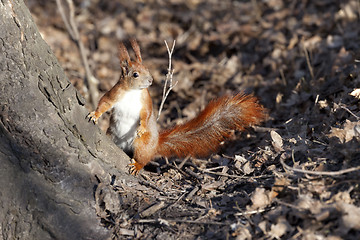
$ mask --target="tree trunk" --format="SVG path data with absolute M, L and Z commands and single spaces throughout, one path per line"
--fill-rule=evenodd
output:
M 110 181 L 110 176 L 115 175 L 127 184 L 137 184 L 137 180 L 125 173 L 125 167 L 129 162 L 127 156 L 120 150 L 94 125 L 86 121 L 87 111 L 84 106 L 84 101 L 68 80 L 53 53 L 41 37 L 23 0 L 0 0 L 0 153 L 0 229 L 3 239 L 105 239 L 111 233 L 101 225 L 96 213 L 94 194 L 98 181 Z

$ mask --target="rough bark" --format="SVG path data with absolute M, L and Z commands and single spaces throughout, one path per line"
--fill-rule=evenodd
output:
M 99 179 L 106 181 L 114 174 L 127 184 L 136 184 L 136 180 L 125 173 L 125 167 L 129 162 L 127 156 L 121 151 L 96 127 L 84 120 L 87 112 L 84 106 L 84 101 L 68 80 L 48 45 L 42 39 L 23 0 L 0 0 L 0 147 L 0 232 L 4 239 L 105 239 L 110 235 L 109 231 L 101 225 L 95 211 L 94 191 Z

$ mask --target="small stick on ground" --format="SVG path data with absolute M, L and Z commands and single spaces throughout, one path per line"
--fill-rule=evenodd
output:
M 233 214 L 236 216 L 243 216 L 257 214 L 268 211 L 275 209 L 275 207 L 270 207 L 272 208 L 265 208 L 256 210 L 248 211 L 242 211 L 238 213 Z
M 345 110 L 358 120 L 360 119 L 360 117 L 359 117 L 355 114 L 349 109 L 345 106 L 347 105 L 341 103 L 337 104 L 335 102 L 335 107 L 339 107 Z
M 272 175 L 268 175 L 252 176 L 246 176 L 232 175 L 224 173 L 218 172 L 209 171 L 208 169 L 196 168 L 200 171 L 204 173 L 212 174 L 216 175 L 221 176 L 232 178 L 241 179 L 249 179 L 253 178 L 255 179 L 260 178 L 264 178 L 275 177 Z
M 156 223 L 162 224 L 165 225 L 171 225 L 168 223 L 182 223 L 191 224 L 210 225 L 222 225 L 226 226 L 231 224 L 223 222 L 207 221 L 198 221 L 194 220 L 178 219 L 164 219 L 158 218 L 160 219 L 140 219 L 136 221 L 133 221 L 134 224 L 151 223 L 151 224 Z
M 157 120 L 159 120 L 164 103 L 171 90 L 177 85 L 178 81 L 176 81 L 173 85 L 173 77 L 174 69 L 172 69 L 172 56 L 174 49 L 176 41 L 174 39 L 173 44 L 171 50 L 170 49 L 166 41 L 167 40 L 164 41 L 168 52 L 169 60 L 168 72 L 167 72 L 163 90 L 163 94 L 161 103 L 159 109 Z
M 140 217 L 143 218 L 150 216 L 154 214 L 158 211 L 165 207 L 165 203 L 162 201 L 160 201 L 160 202 L 146 209 L 140 213 L 139 214 Z
M 168 194 L 155 185 L 150 182 L 145 181 L 141 180 L 139 180 L 139 183 L 145 186 L 152 188 L 161 193 L 165 195 L 166 197 Z
M 85 70 L 86 76 L 84 80 L 86 86 L 89 92 L 89 97 L 93 108 L 95 108 L 97 104 L 98 94 L 97 87 L 98 81 L 93 75 L 90 70 L 90 69 L 84 46 L 80 38 L 80 36 L 75 18 L 75 13 L 74 4 L 72 0 L 66 0 L 66 5 L 63 0 L 56 0 L 57 5 L 62 18 L 64 22 L 66 28 L 69 34 L 73 41 L 77 44 Z M 68 6 L 68 15 L 65 10 L 64 6 Z
M 326 171 L 314 171 L 308 170 L 298 169 L 291 167 L 286 164 L 285 163 L 283 159 L 280 159 L 280 163 L 282 164 L 285 169 L 295 172 L 306 174 L 318 175 L 329 176 L 336 176 L 360 170 L 360 166 L 347 169 L 345 169 L 337 171 L 330 171 L 332 172 Z
M 190 155 L 187 156 L 187 157 L 183 159 L 183 160 L 179 165 L 178 167 L 181 169 L 182 169 L 185 163 L 190 159 Z

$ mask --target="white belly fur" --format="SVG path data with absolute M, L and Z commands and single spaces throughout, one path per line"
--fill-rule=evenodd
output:
M 131 150 L 134 139 L 135 138 L 137 129 L 139 125 L 140 113 L 142 107 L 141 98 L 142 90 L 129 90 L 113 107 L 113 111 L 112 116 L 113 124 L 110 131 L 114 141 L 121 149 L 126 150 Z

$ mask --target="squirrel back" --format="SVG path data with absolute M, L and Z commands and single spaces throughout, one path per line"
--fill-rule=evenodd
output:
M 172 128 L 161 131 L 159 135 L 159 140 L 157 150 L 157 155 L 164 157 L 170 157 L 174 156 L 181 157 L 185 157 L 189 155 L 193 157 L 205 157 L 217 151 L 223 141 L 230 137 L 234 130 L 241 131 L 250 126 L 260 124 L 266 117 L 266 111 L 263 106 L 259 104 L 256 97 L 242 93 L 232 95 L 226 95 L 210 102 L 202 112 L 195 118 L 181 125 L 177 125 Z

